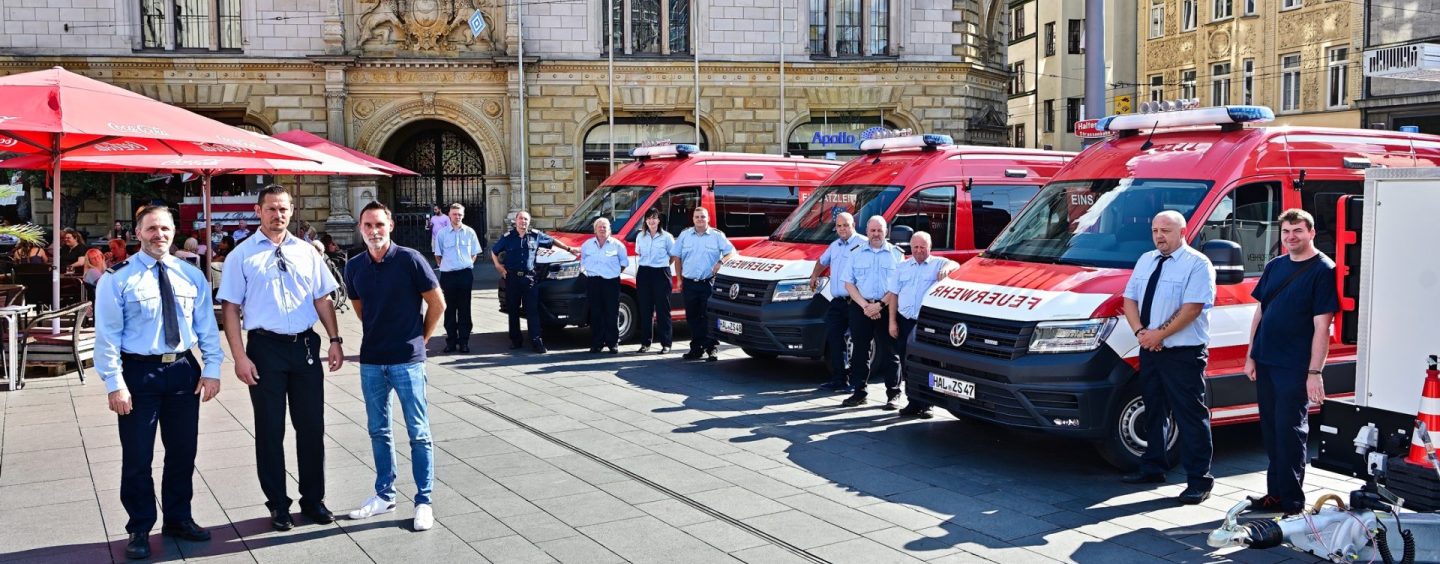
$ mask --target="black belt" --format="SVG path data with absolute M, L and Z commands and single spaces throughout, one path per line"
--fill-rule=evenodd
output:
M 275 340 L 298 342 L 307 337 L 316 334 L 311 328 L 296 334 L 286 334 L 274 332 L 262 329 L 254 329 L 249 331 L 250 338 L 253 338 L 257 336 Z
M 683 276 L 684 280 L 697 283 L 707 283 L 712 281 L 714 277 L 709 277 L 701 279 L 696 279 L 692 278 L 684 277 Z
M 529 270 L 519 271 L 515 271 L 507 271 L 507 274 L 518 276 L 531 276 L 535 275 L 535 271 Z
M 171 364 L 180 360 L 188 360 L 193 357 L 193 353 L 189 350 L 181 352 L 156 355 L 145 355 L 123 352 L 120 355 L 122 360 L 157 363 Z

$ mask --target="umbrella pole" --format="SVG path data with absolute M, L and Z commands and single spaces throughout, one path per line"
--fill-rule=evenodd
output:
M 212 174 L 209 172 L 202 172 L 202 213 L 204 214 L 206 222 L 206 228 L 204 232 L 207 239 L 205 242 L 206 251 L 206 268 L 209 269 L 214 257 L 213 231 L 213 222 L 211 208 L 211 182 Z M 209 273 L 207 269 L 206 276 L 208 280 Z
M 54 253 L 52 257 L 55 267 L 52 271 L 52 307 L 55 311 L 60 309 L 60 286 L 61 270 L 65 265 L 61 265 L 61 229 L 60 225 L 61 205 L 61 164 L 60 137 L 57 133 L 54 137 L 51 154 L 53 210 L 52 219 L 52 236 Z M 59 319 L 52 320 L 52 334 L 59 334 Z

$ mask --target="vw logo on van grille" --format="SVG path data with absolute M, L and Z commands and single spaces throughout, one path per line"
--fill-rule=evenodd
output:
M 740 290 L 740 286 L 736 283 L 732 283 L 728 292 L 728 296 L 732 301 L 738 298 Z
M 950 344 L 956 348 L 961 347 L 968 337 L 968 327 L 966 323 L 961 322 L 954 325 L 950 332 Z

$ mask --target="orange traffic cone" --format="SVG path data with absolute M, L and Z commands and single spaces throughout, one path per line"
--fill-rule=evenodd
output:
M 1405 460 L 1407 463 L 1428 468 L 1432 467 L 1431 459 L 1437 447 L 1434 438 L 1428 441 L 1421 439 L 1427 429 L 1431 437 L 1440 434 L 1440 368 L 1437 368 L 1437 356 L 1431 356 L 1429 362 L 1416 422 L 1416 428 L 1412 435 L 1412 442 L 1409 454 Z

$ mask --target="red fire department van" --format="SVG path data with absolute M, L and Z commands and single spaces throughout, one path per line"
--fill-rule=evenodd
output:
M 739 250 L 763 239 L 818 186 L 842 165 L 837 162 L 766 155 L 698 151 L 697 146 L 682 144 L 635 148 L 630 155 L 638 160 L 620 168 L 578 206 L 570 216 L 548 234 L 570 246 L 579 247 L 593 234 L 593 221 L 600 216 L 611 220 L 613 236 L 625 241 L 631 255 L 630 267 L 623 272 L 618 320 L 620 341 L 628 341 L 636 331 L 635 275 L 637 262 L 634 247 L 646 211 L 660 209 L 663 228 L 677 236 L 693 223 L 692 214 L 697 205 L 709 210 L 712 226 L 721 229 Z M 585 290 L 581 283 L 578 257 L 560 249 L 542 249 L 537 257 L 542 319 L 548 326 L 586 325 Z M 672 318 L 684 319 L 683 302 L 678 290 L 671 295 Z M 499 304 L 504 312 L 504 289 L 502 281 Z
M 807 201 L 792 213 L 769 239 L 742 251 L 740 257 L 721 266 L 708 308 L 717 325 L 711 331 L 719 340 L 738 346 L 751 357 L 772 358 L 781 355 L 821 358 L 825 347 L 824 317 L 832 291 L 827 272 L 815 289 L 808 285 L 816 261 L 835 238 L 834 219 L 842 211 L 854 215 L 857 233 L 863 235 L 869 217 L 880 214 L 892 225 L 892 240 L 906 244 L 915 231 L 930 232 L 935 254 L 963 262 L 978 254 L 1028 201 L 1075 154 L 1066 152 L 990 147 L 955 146 L 947 135 L 926 135 L 870 139 L 861 144 L 865 154 L 842 167 Z
M 1159 211 L 1172 210 L 1186 216 L 1188 244 L 1209 255 L 1217 270 L 1217 298 L 1209 314 L 1210 352 L 1205 383 L 1215 426 L 1258 420 L 1255 386 L 1243 374 L 1255 302 L 1250 295 L 1267 261 L 1282 253 L 1277 218 L 1285 208 L 1304 208 L 1316 217 L 1317 248 L 1336 261 L 1345 312 L 1338 314 L 1324 380 L 1331 397 L 1353 394 L 1355 349 L 1344 337 L 1354 333 L 1353 295 L 1359 284 L 1346 273 L 1357 270 L 1360 227 L 1351 199 L 1363 194 L 1364 169 L 1371 167 L 1433 167 L 1440 162 L 1440 137 L 1375 130 L 1247 126 L 1274 119 L 1268 107 L 1231 106 L 1107 117 L 1096 126 L 1109 137 L 1084 150 L 1039 193 L 978 259 L 968 262 L 928 292 L 903 369 L 910 391 L 958 416 L 1094 441 L 1105 460 L 1121 468 L 1135 468 L 1149 438 L 1144 435 L 1146 411 L 1137 386 L 1138 342 L 1122 320 L 1122 292 L 1137 258 L 1153 248 L 1149 222 Z

